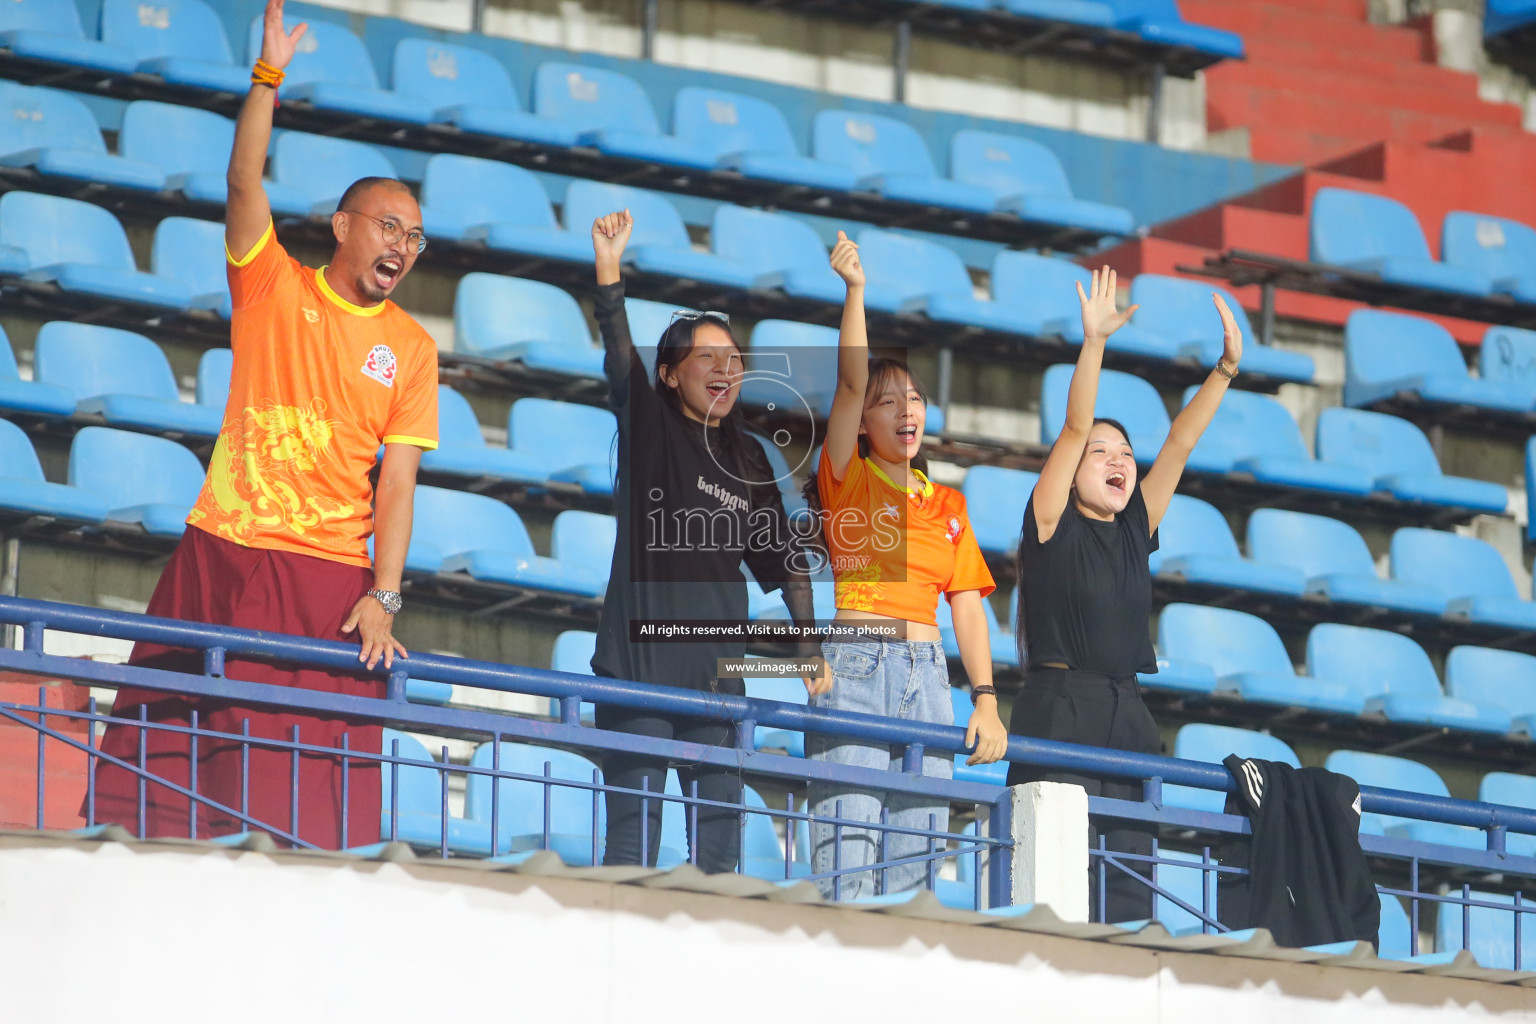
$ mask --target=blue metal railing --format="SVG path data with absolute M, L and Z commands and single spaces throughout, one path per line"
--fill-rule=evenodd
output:
M 36 729 L 38 737 L 38 826 L 43 826 L 45 743 L 76 749 L 90 759 L 86 805 L 90 825 L 96 764 L 105 761 L 139 777 L 141 830 L 145 788 L 159 786 L 299 847 L 297 767 L 291 781 L 292 822 L 256 822 L 244 807 L 219 806 L 201 793 L 152 776 L 145 765 L 111 758 L 94 746 L 94 729 L 109 720 L 148 732 L 164 730 L 186 734 L 190 744 L 212 740 L 289 753 L 296 766 L 301 753 L 380 763 L 392 778 L 387 838 L 402 837 L 401 771 L 434 770 L 440 779 L 435 843 L 414 842 L 442 853 L 465 852 L 449 833 L 455 821 L 483 827 L 488 840 L 469 854 L 498 857 L 528 853 L 502 849 L 501 800 L 493 797 L 488 821 L 451 818 L 449 777 L 482 777 L 496 790 L 507 784 L 536 784 L 541 790 L 543 828 L 531 834 L 541 848 L 549 848 L 551 807 L 559 790 L 580 790 L 592 794 L 591 860 L 598 859 L 598 805 L 603 793 L 629 792 L 599 781 L 506 770 L 494 761 L 506 741 L 603 753 L 621 752 L 725 767 L 795 788 L 810 783 L 898 792 L 977 808 L 977 836 L 820 816 L 794 808 L 792 796 L 783 808 L 724 805 L 690 794 L 634 793 L 678 806 L 695 823 L 700 809 L 726 807 L 739 814 L 744 834 L 751 815 L 768 817 L 785 833 L 783 877 L 832 879 L 914 863 L 926 864 L 929 888 L 935 887 L 941 861 L 974 860 L 975 906 L 1007 906 L 1011 890 L 1011 797 L 1004 787 L 921 775 L 923 752 L 951 755 L 965 751 L 965 729 L 582 675 L 423 654 L 396 661 L 381 699 L 230 680 L 223 674 L 226 657 L 273 660 L 359 675 L 355 645 L 170 620 L 63 604 L 0 597 L 0 623 L 22 627 L 22 649 L 0 649 L 0 669 L 139 689 L 402 727 L 409 731 L 478 738 L 493 745 L 491 766 L 448 763 L 390 753 L 314 746 L 297 735 L 277 739 L 153 722 L 140 718 L 110 719 L 91 703 L 85 712 L 21 703 L 0 703 L 0 718 Z M 1222 766 L 1011 736 L 1006 758 L 1047 770 L 1143 780 L 1142 802 L 1091 797 L 1090 813 L 1154 827 L 1215 835 L 1245 834 L 1249 826 L 1242 817 L 1163 805 L 1163 784 L 1231 792 L 1231 774 Z M 1472 899 L 1420 891 L 1421 867 L 1536 877 L 1536 859 L 1505 852 L 1507 831 L 1536 834 L 1536 811 L 1364 787 L 1361 806 L 1368 812 L 1474 827 L 1487 835 L 1487 850 L 1467 850 L 1378 836 L 1361 836 L 1367 853 L 1404 862 L 1411 877 L 1409 889 L 1391 889 L 1410 898 L 1416 930 L 1420 900 L 1481 907 Z M 886 837 L 905 834 L 926 840 L 926 853 L 855 868 L 796 874 L 795 835 L 814 821 L 835 829 L 834 851 L 842 850 L 842 829 L 861 828 Z M 736 744 L 720 748 L 583 727 L 579 717 L 583 701 L 732 722 Z M 905 772 L 886 772 L 756 751 L 752 742 L 758 726 L 886 744 L 904 751 Z M 43 652 L 45 629 L 202 651 L 202 674 L 63 658 Z M 467 708 L 409 703 L 405 692 L 410 678 L 555 699 L 560 715 L 552 720 Z M 1203 931 L 1222 928 L 1207 884 L 1198 906 L 1155 882 L 1159 868 L 1191 866 L 1158 853 L 1141 857 L 1100 848 L 1089 852 L 1102 882 L 1108 873 L 1151 864 L 1155 892 L 1200 920 Z M 1512 909 L 1518 937 L 1525 914 L 1536 910 L 1517 895 Z M 1204 876 L 1235 870 L 1215 863 L 1207 848 L 1199 865 Z M 55 727 L 64 722 L 87 723 L 83 739 Z M 685 859 L 697 862 L 696 842 Z

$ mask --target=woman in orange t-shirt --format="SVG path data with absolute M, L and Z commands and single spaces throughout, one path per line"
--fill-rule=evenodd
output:
M 926 398 L 917 380 L 898 359 L 870 359 L 863 302 L 865 280 L 856 245 L 841 232 L 830 262 L 847 286 L 838 353 L 838 383 L 816 477 L 807 490 L 813 508 L 818 508 L 836 585 L 836 623 L 861 630 L 850 638 L 830 637 L 822 647 L 831 672 L 811 688 L 813 706 L 947 725 L 954 721 L 946 660 L 937 623 L 937 600 L 947 597 L 975 706 L 967 727 L 967 743 L 976 747 L 969 764 L 992 763 L 1006 752 L 1007 734 L 997 711 L 984 600 L 995 588 L 971 529 L 962 495 L 928 480 L 919 450 L 926 416 Z M 841 868 L 841 879 L 822 877 L 817 882 L 827 897 L 856 898 L 920 887 L 931 864 L 919 859 L 880 871 L 857 871 L 859 867 L 926 855 L 928 836 L 891 831 L 880 831 L 843 826 L 839 858 L 834 820 L 878 822 L 885 807 L 889 826 L 900 829 L 947 831 L 948 805 L 930 798 L 812 783 L 812 866 L 817 877 Z M 903 748 L 809 735 L 808 755 L 828 762 L 901 771 Z M 923 758 L 923 775 L 949 778 L 952 757 L 938 753 Z

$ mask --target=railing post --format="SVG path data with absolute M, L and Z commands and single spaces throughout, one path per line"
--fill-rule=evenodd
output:
M 1010 846 L 993 846 L 984 858 L 979 858 L 978 876 L 985 870 L 989 906 L 994 907 L 1009 906 L 1013 904 L 1013 851 Z M 1015 795 L 1012 789 L 1006 789 L 1000 798 L 990 805 L 988 834 L 992 839 L 1011 843 L 1013 839 L 1013 803 Z
M 1089 919 L 1088 799 L 1084 787 L 1062 783 L 1037 782 L 1011 787 L 1011 834 L 1013 843 L 1011 903 L 1019 905 L 1046 904 L 1064 921 L 1085 922 Z

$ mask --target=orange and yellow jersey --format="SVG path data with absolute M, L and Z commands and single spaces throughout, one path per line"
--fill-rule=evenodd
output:
M 404 443 L 433 450 L 438 438 L 437 349 L 427 332 L 392 301 L 364 308 L 342 299 L 328 284 L 321 269 L 304 268 L 281 247 L 270 224 L 259 242 L 241 258 L 227 252 L 233 307 L 232 337 L 233 367 L 229 398 L 205 483 L 187 523 L 246 547 L 282 550 L 360 566 L 371 565 L 366 542 L 373 528 L 371 473 L 381 444 Z
M 968 521 L 965 499 L 957 490 L 933 483 L 918 474 L 924 485 L 917 494 L 897 485 L 873 462 L 853 454 L 840 482 L 835 479 L 829 453 L 823 448 L 818 471 L 818 490 L 824 510 L 823 529 L 832 563 L 836 608 L 872 613 L 916 623 L 935 624 L 938 596 L 977 589 L 984 598 L 996 588 Z

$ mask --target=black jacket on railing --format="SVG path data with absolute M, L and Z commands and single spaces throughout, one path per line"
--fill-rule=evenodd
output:
M 1300 947 L 1350 940 L 1377 942 L 1381 908 L 1370 868 L 1359 842 L 1360 790 L 1354 779 L 1320 768 L 1297 769 L 1286 764 L 1231 755 L 1223 763 L 1238 781 L 1238 791 L 1228 796 L 1226 812 L 1249 817 L 1253 836 L 1225 847 L 1220 856 L 1222 863 L 1249 869 L 1246 875 L 1221 874 L 1219 889 L 1220 921 L 1234 930 L 1264 927 L 1281 946 Z

